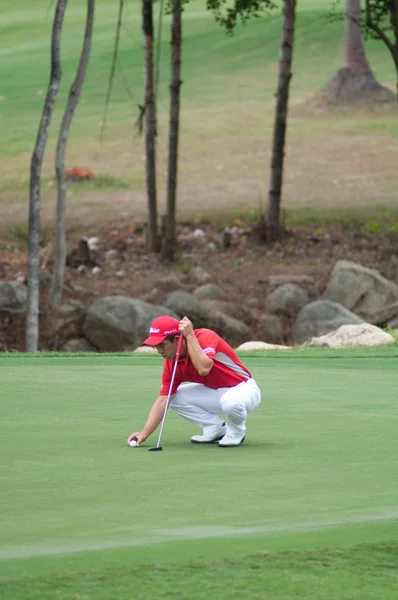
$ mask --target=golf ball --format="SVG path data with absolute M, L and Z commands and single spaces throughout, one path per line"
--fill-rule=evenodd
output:
M 137 441 L 135 440 L 131 440 L 129 444 L 130 447 L 138 447 L 139 445 Z

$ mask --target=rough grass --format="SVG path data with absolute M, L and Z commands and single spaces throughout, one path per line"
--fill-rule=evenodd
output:
M 266 205 L 280 32 L 279 12 L 239 28 L 233 38 L 226 37 L 197 1 L 189 4 L 185 12 L 178 214 L 181 219 L 252 211 Z M 326 24 L 323 20 L 326 10 L 324 3 L 307 0 L 299 4 L 283 197 L 283 204 L 289 215 L 308 207 L 318 217 L 324 208 L 344 209 L 349 205 L 361 212 L 363 205 L 392 207 L 397 204 L 396 135 L 398 130 L 396 111 L 339 111 L 314 109 L 309 100 L 341 64 L 343 53 L 343 23 Z M 99 140 L 105 92 L 110 65 L 117 8 L 113 2 L 104 1 L 97 8 L 92 56 L 80 106 L 77 110 L 67 150 L 67 166 L 89 167 L 109 178 L 100 188 L 69 186 L 67 228 L 76 231 L 75 222 L 81 223 L 81 233 L 112 221 L 119 222 L 145 217 L 146 207 L 143 139 L 135 136 L 136 105 L 142 102 L 142 37 L 138 7 L 128 4 L 119 64 L 103 145 Z M 48 77 L 48 49 L 51 20 L 47 0 L 39 0 L 31 10 L 23 11 L 19 3 L 0 8 L 1 30 L 0 48 L 8 54 L 0 69 L 0 88 L 5 90 L 1 106 L 6 118 L 2 126 L 1 185 L 2 218 L 0 228 L 3 234 L 26 221 L 30 153 L 33 145 Z M 57 128 L 80 48 L 84 9 L 78 0 L 70 0 L 62 43 L 64 80 L 58 101 L 43 172 L 51 180 Z M 168 19 L 165 19 L 160 68 L 159 107 L 159 210 L 164 211 L 167 156 L 168 112 Z M 395 75 L 391 59 L 380 43 L 369 41 L 367 47 L 373 69 L 384 85 L 395 86 Z M 42 228 L 53 229 L 55 189 L 44 181 L 42 200 Z M 121 181 L 131 187 L 125 190 L 114 183 Z

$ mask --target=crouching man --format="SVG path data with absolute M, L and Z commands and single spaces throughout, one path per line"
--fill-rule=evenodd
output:
M 149 337 L 142 343 L 155 347 L 165 360 L 163 370 L 160 393 L 152 407 L 142 431 L 134 432 L 128 437 L 127 444 L 134 439 L 140 445 L 154 432 L 162 420 L 169 392 L 179 336 L 184 335 L 181 351 L 170 396 L 170 408 L 193 424 L 202 429 L 202 434 L 191 436 L 191 442 L 197 444 L 209 444 L 215 442 L 221 447 L 226 448 L 240 446 L 245 439 L 247 416 L 261 403 L 261 393 L 257 384 L 229 344 L 213 331 L 208 329 L 194 329 L 191 321 L 186 316 L 180 321 L 168 316 L 160 316 L 152 322 Z

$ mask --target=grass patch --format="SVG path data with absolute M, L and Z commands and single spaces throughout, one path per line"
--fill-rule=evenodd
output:
M 305 598 L 309 600 L 353 600 L 359 598 L 363 600 L 393 600 L 396 596 L 396 568 L 398 556 L 398 544 L 393 543 L 378 545 L 363 545 L 315 551 L 285 552 L 276 554 L 266 553 L 227 560 L 197 561 L 174 565 L 159 563 L 134 567 L 96 569 L 87 573 L 72 573 L 67 571 L 40 577 L 24 577 L 20 581 L 10 580 L 0 583 L 4 600 L 41 600 L 57 598 L 61 600 L 86 599 L 106 600 L 111 597 L 120 600 L 134 598 L 141 600 L 151 598 L 185 600 L 193 597 L 205 600 L 212 596 L 226 597 L 236 600 L 243 598 L 250 600 L 269 598 L 276 600 L 285 600 L 295 598 Z
M 182 87 L 178 214 L 180 220 L 222 215 L 224 219 L 239 212 L 254 214 L 258 208 L 258 198 L 267 198 L 274 109 L 274 94 L 276 89 L 281 23 L 280 10 L 239 27 L 233 37 L 227 37 L 198 0 L 193 0 L 184 11 L 183 83 Z M 331 206 L 337 212 L 351 206 L 354 220 L 362 220 L 363 206 L 370 206 L 377 218 L 369 217 L 368 227 L 376 229 L 382 205 L 395 205 L 397 179 L 395 155 L 396 112 L 355 112 L 305 110 L 313 94 L 322 87 L 342 64 L 344 31 L 342 23 L 325 23 L 324 18 L 329 9 L 322 1 L 305 0 L 298 8 L 290 111 L 289 115 L 283 197 L 283 205 L 292 221 L 319 219 L 324 222 Z M 145 199 L 144 140 L 136 136 L 134 126 L 143 94 L 142 42 L 141 17 L 138 6 L 130 5 L 124 23 L 117 74 L 103 144 L 99 139 L 107 80 L 111 63 L 117 12 L 114 2 L 104 0 L 97 8 L 92 53 L 86 80 L 70 134 L 66 158 L 67 164 L 81 164 L 103 175 L 94 183 L 69 187 L 67 231 L 74 232 L 79 221 L 81 235 L 88 229 L 130 218 L 145 218 L 147 210 Z M 27 12 L 20 2 L 0 9 L 0 48 L 7 56 L 0 69 L 0 86 L 8 91 L 1 103 L 6 118 L 4 122 L 0 187 L 0 201 L 6 208 L 0 227 L 3 238 L 12 227 L 27 221 L 27 184 L 30 160 L 49 72 L 49 43 L 52 17 L 47 0 L 40 0 Z M 42 226 L 50 229 L 54 219 L 54 191 L 47 188 L 47 180 L 52 178 L 57 131 L 80 51 L 85 12 L 79 0 L 69 0 L 62 40 L 63 79 L 54 116 L 43 168 Z M 159 199 L 166 196 L 169 89 L 169 18 L 165 18 L 161 49 L 159 94 L 158 177 Z M 381 82 L 395 88 L 395 71 L 388 53 L 379 42 L 370 39 L 365 46 L 374 71 Z M 92 204 L 92 190 L 96 195 L 96 202 Z
M 147 453 L 156 436 L 136 451 L 125 446 L 130 430 L 141 426 L 158 391 L 162 360 L 158 357 L 126 354 L 72 356 L 41 353 L 35 356 L 12 353 L 0 356 L 0 380 L 3 398 L 0 407 L 0 533 L 0 581 L 2 598 L 9 599 L 150 598 L 156 589 L 156 597 L 201 598 L 227 593 L 230 597 L 264 598 L 264 588 L 271 598 L 393 599 L 396 585 L 396 544 L 380 546 L 398 535 L 395 455 L 397 419 L 395 400 L 398 381 L 395 347 L 330 351 L 306 348 L 285 353 L 267 353 L 243 358 L 264 392 L 263 403 L 249 418 L 246 443 L 236 452 L 224 452 L 214 445 L 199 448 L 189 442 L 193 427 L 170 411 L 162 440 L 163 453 Z
M 338 207 L 305 207 L 286 211 L 286 224 L 289 226 L 301 226 L 316 225 L 321 226 L 326 225 L 337 224 L 341 225 L 344 230 L 362 230 L 372 233 L 396 232 L 398 224 L 398 204 L 383 204 L 355 206 L 348 206 L 344 208 Z

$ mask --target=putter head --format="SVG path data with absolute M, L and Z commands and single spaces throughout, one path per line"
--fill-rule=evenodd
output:
M 153 447 L 148 449 L 148 451 L 153 451 L 151 452 L 158 451 L 162 451 L 162 447 L 160 446 L 156 447 Z

